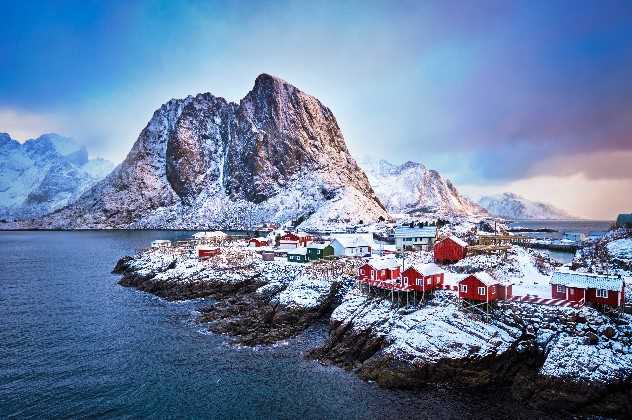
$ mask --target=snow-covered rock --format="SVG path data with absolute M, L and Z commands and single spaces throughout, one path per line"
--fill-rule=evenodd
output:
M 237 104 L 207 93 L 169 101 L 156 111 L 121 165 L 73 204 L 39 223 L 43 225 L 64 228 L 199 228 L 216 227 L 247 228 L 261 222 L 285 222 L 299 219 L 305 222 L 303 227 L 318 227 L 325 223 L 362 220 L 366 223 L 389 216 L 377 198 L 364 173 L 349 154 L 342 133 L 332 112 L 318 100 L 284 81 L 263 73 L 256 79 L 253 89 Z
M 428 213 L 444 215 L 480 215 L 485 214 L 485 210 L 475 203 L 460 194 L 450 180 L 443 178 L 437 171 L 428 169 L 422 164 L 409 161 L 401 165 L 394 165 L 384 160 L 362 162 L 361 165 L 367 174 L 369 181 L 382 202 L 391 213 L 398 213 L 419 214 Z
M 56 134 L 45 134 L 37 138 L 20 143 L 5 133 L 0 133 L 0 218 L 25 218 L 41 216 L 63 207 L 77 198 L 90 187 L 107 175 L 114 168 L 111 162 L 101 159 L 89 159 L 86 149 L 70 139 Z
M 516 220 L 538 219 L 540 220 L 573 219 L 573 217 L 563 210 L 557 208 L 549 204 L 532 201 L 513 193 L 507 193 L 491 196 L 483 196 L 478 203 L 492 215 L 509 219 Z
M 621 259 L 626 260 L 632 260 L 632 238 L 625 238 L 624 239 L 620 239 L 607 243 L 606 247 L 610 256 Z

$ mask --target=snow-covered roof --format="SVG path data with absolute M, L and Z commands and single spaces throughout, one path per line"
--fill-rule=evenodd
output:
M 330 245 L 330 242 L 326 241 L 328 242 L 320 243 L 310 243 L 307 247 L 307 248 L 322 249 L 323 249 Z
M 261 242 L 267 242 L 268 240 L 268 238 L 264 237 L 253 237 L 255 238 L 251 238 L 250 241 L 255 240 Z
M 481 271 L 470 275 L 474 277 L 475 277 L 487 286 L 491 286 L 494 285 L 499 284 L 499 282 L 486 272 Z M 471 276 L 469 275 L 460 280 L 459 283 L 464 280 L 468 277 Z
M 441 240 L 445 239 L 449 239 L 448 238 L 462 247 L 466 247 L 468 245 L 467 242 L 466 242 L 459 238 L 453 235 L 449 235 L 446 237 L 441 239 Z
M 399 261 L 394 258 L 372 258 L 366 263 L 369 265 L 378 270 L 387 269 L 394 269 L 399 267 Z
M 429 275 L 441 273 L 444 271 L 442 268 L 437 265 L 433 263 L 427 263 L 423 264 L 413 264 L 407 268 L 412 268 L 418 272 L 419 273 L 425 275 Z
M 554 272 L 550 280 L 550 284 L 555 285 L 561 285 L 569 287 L 602 289 L 614 291 L 621 291 L 623 287 L 623 281 L 621 278 L 612 276 L 589 273 L 584 273 L 573 271 L 563 271 L 559 270 Z
M 195 248 L 199 251 L 199 250 L 206 251 L 218 250 L 220 248 L 211 246 L 203 245 L 199 245 Z
M 348 248 L 367 247 L 371 246 L 371 243 L 361 236 L 346 236 L 342 235 L 344 236 L 335 237 L 333 241 L 336 241 L 341 244 L 344 248 Z
M 437 228 L 434 226 L 429 226 L 425 227 L 418 228 L 403 227 L 399 227 L 395 229 L 394 235 L 397 239 L 397 237 L 429 237 L 433 238 L 436 236 Z
M 298 241 L 296 240 L 282 240 L 284 239 L 280 240 L 280 243 L 287 243 L 298 244 Z
M 287 254 L 290 255 L 306 255 L 307 253 L 307 248 L 303 247 L 298 247 L 300 248 L 289 249 L 287 250 Z

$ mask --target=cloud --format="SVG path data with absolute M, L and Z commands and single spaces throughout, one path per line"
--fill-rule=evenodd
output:
M 555 176 L 540 176 L 527 178 L 502 184 L 487 185 L 473 184 L 459 185 L 459 191 L 473 198 L 477 199 L 484 195 L 496 194 L 502 192 L 513 192 L 532 200 L 551 204 L 566 211 L 575 216 L 591 219 L 606 220 L 614 220 L 619 213 L 631 211 L 632 183 L 630 178 L 616 179 L 590 179 L 581 174 L 563 177 Z
M 22 141 L 37 137 L 44 133 L 63 131 L 63 127 L 58 118 L 52 115 L 27 112 L 22 110 L 17 110 L 9 108 L 0 108 L 0 132 L 6 132 L 14 139 Z

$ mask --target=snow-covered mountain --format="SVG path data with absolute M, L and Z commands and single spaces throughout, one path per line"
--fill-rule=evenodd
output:
M 571 219 L 575 218 L 568 213 L 549 204 L 532 201 L 513 193 L 506 193 L 490 196 L 484 196 L 479 200 L 479 204 L 486 209 L 490 214 L 508 219 L 517 220 L 535 219 L 544 220 L 548 219 L 553 220 L 558 219 Z
M 303 220 L 303 227 L 325 226 L 338 221 L 371 221 L 388 215 L 373 191 L 364 173 L 349 154 L 342 134 L 333 113 L 317 99 L 276 77 L 264 74 L 257 77 L 253 89 L 237 104 L 208 93 L 171 100 L 158 109 L 140 135 L 123 163 L 71 205 L 40 221 L 41 225 L 64 228 L 163 228 L 248 227 L 263 221 Z
M 7 219 L 37 217 L 63 207 L 101 179 L 113 169 L 113 163 L 100 159 L 89 159 L 86 148 L 79 145 L 71 139 L 55 134 L 45 134 L 37 138 L 20 143 L 5 133 L 0 133 L 0 218 Z
M 428 169 L 422 164 L 409 161 L 401 165 L 394 165 L 384 160 L 368 160 L 360 164 L 367 174 L 371 184 L 379 198 L 388 210 L 393 213 L 430 213 L 452 215 L 478 215 L 485 214 L 484 210 L 477 204 L 460 194 L 450 180 L 443 178 L 437 171 Z

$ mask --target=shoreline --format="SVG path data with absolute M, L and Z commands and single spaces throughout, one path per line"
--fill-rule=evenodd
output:
M 274 264 L 254 263 L 229 272 L 216 270 L 224 261 L 196 262 L 196 258 L 143 260 L 142 256 L 122 258 L 113 271 L 123 276 L 118 284 L 139 289 L 170 300 L 211 297 L 216 301 L 202 309 L 197 321 L 207 325 L 212 332 L 230 336 L 234 343 L 247 346 L 270 345 L 295 336 L 316 323 L 329 321 L 329 337 L 318 346 L 306 352 L 305 356 L 326 364 L 336 365 L 387 388 L 398 389 L 403 388 L 418 389 L 435 384 L 472 388 L 510 389 L 515 402 L 527 404 L 531 409 L 585 411 L 592 414 L 618 415 L 632 409 L 630 380 L 605 385 L 599 382 L 558 378 L 540 374 L 550 363 L 547 352 L 559 352 L 561 357 L 569 357 L 547 334 L 583 348 L 589 338 L 606 343 L 611 339 L 600 325 L 610 324 L 607 319 L 588 311 L 589 321 L 579 319 L 574 315 L 577 311 L 548 312 L 537 309 L 532 314 L 530 305 L 508 305 L 508 314 L 501 313 L 492 323 L 465 317 L 449 292 L 437 292 L 434 298 L 416 308 L 396 309 L 379 297 L 358 295 L 352 284 L 343 278 L 322 282 L 304 277 L 310 273 L 306 267 L 283 264 L 282 280 L 276 277 Z M 398 340 L 390 335 L 402 324 L 407 325 L 415 318 L 411 337 L 417 337 L 415 329 L 423 328 L 423 323 L 439 320 L 444 328 L 460 327 L 465 333 L 436 339 L 431 335 L 417 353 L 410 353 L 410 343 L 398 350 Z M 436 359 L 424 359 L 425 346 L 447 349 L 447 354 Z M 524 312 L 520 317 L 533 317 L 528 321 L 516 322 L 513 318 L 516 308 Z M 464 353 L 457 351 L 450 357 L 449 348 L 454 347 L 469 349 Z M 568 319 L 560 328 L 555 321 L 561 314 Z M 551 328 L 550 332 L 536 331 L 535 326 Z M 482 330 L 490 335 L 479 339 Z M 472 347 L 471 340 L 480 342 Z M 365 326 L 363 319 L 371 320 Z

